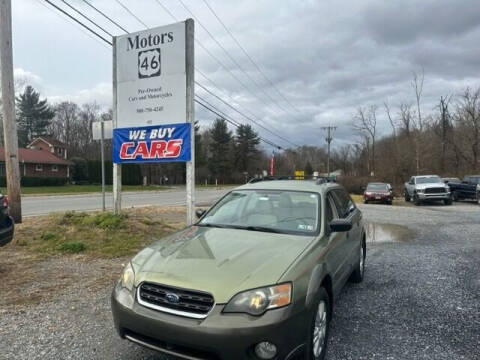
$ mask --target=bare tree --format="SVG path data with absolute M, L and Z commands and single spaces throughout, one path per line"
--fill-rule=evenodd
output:
M 461 97 L 461 99 L 457 109 L 458 114 L 457 121 L 459 125 L 465 128 L 466 139 L 472 155 L 471 162 L 472 169 L 477 170 L 479 167 L 480 143 L 480 88 L 474 91 L 468 88 L 467 88 Z
M 440 113 L 439 126 L 441 141 L 442 150 L 441 154 L 440 165 L 441 171 L 444 172 L 445 170 L 445 162 L 447 146 L 447 139 L 448 133 L 451 127 L 450 123 L 450 119 L 449 106 L 452 96 L 441 96 L 438 106 Z
M 377 106 L 372 104 L 368 109 L 360 107 L 357 109 L 357 113 L 354 117 L 354 122 L 353 126 L 356 131 L 366 140 L 366 145 L 368 150 L 370 151 L 370 145 L 371 147 L 371 158 L 369 155 L 369 169 L 375 177 L 375 151 L 377 132 L 377 116 L 376 118 Z

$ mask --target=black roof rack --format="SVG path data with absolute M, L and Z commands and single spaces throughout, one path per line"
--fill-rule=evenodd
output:
M 287 180 L 313 180 L 318 185 L 326 183 L 331 183 L 336 182 L 335 178 L 333 177 L 321 176 L 316 176 L 310 175 L 304 176 L 284 175 L 282 176 L 267 176 L 255 177 L 251 179 L 248 183 L 255 183 L 264 181 Z

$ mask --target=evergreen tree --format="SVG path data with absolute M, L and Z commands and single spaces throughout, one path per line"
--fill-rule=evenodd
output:
M 211 142 L 209 148 L 210 151 L 209 166 L 211 173 L 222 180 L 224 180 L 229 176 L 232 169 L 231 155 L 232 134 L 228 129 L 226 121 L 218 117 L 210 130 L 211 138 Z
M 27 86 L 22 94 L 17 97 L 17 114 L 18 128 L 19 146 L 27 146 L 33 139 L 36 136 L 46 135 L 47 129 L 55 115 L 54 111 L 48 104 L 46 99 L 40 101 L 40 94 L 34 90 L 32 86 Z
M 253 161 L 258 157 L 259 151 L 258 146 L 260 142 L 260 138 L 250 125 L 245 125 L 241 124 L 236 130 L 235 145 L 235 162 L 237 169 L 241 172 L 247 172 L 252 167 L 248 165 L 253 165 Z

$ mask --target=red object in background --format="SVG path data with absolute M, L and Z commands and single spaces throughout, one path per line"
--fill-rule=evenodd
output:
M 274 170 L 275 162 L 274 153 L 272 153 L 272 155 L 270 165 L 270 175 L 273 176 L 274 176 Z
M 6 208 L 10 205 L 9 204 L 7 196 L 4 196 L 2 200 L 2 205 L 5 209 Z

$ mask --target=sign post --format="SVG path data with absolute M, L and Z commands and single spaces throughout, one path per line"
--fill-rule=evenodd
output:
M 195 119 L 194 114 L 194 23 L 193 19 L 187 19 L 185 23 L 186 32 L 185 33 L 186 59 L 185 63 L 186 65 L 186 117 L 187 115 L 186 121 L 190 124 L 191 128 L 190 146 L 192 155 L 190 161 L 186 163 L 186 197 L 187 225 L 193 224 L 195 220 L 195 134 L 194 123 Z
M 105 200 L 105 167 L 104 144 L 104 139 L 112 139 L 112 121 L 105 121 L 101 121 L 92 123 L 92 136 L 93 140 L 100 140 L 101 150 L 101 165 L 102 187 L 102 211 L 106 211 Z
M 194 221 L 195 187 L 194 136 L 194 21 L 188 18 L 186 21 L 119 36 L 114 39 L 113 65 L 114 73 L 113 88 L 114 92 L 113 113 L 114 208 L 117 215 L 121 209 L 121 163 L 149 163 L 186 162 L 187 223 L 191 225 Z

